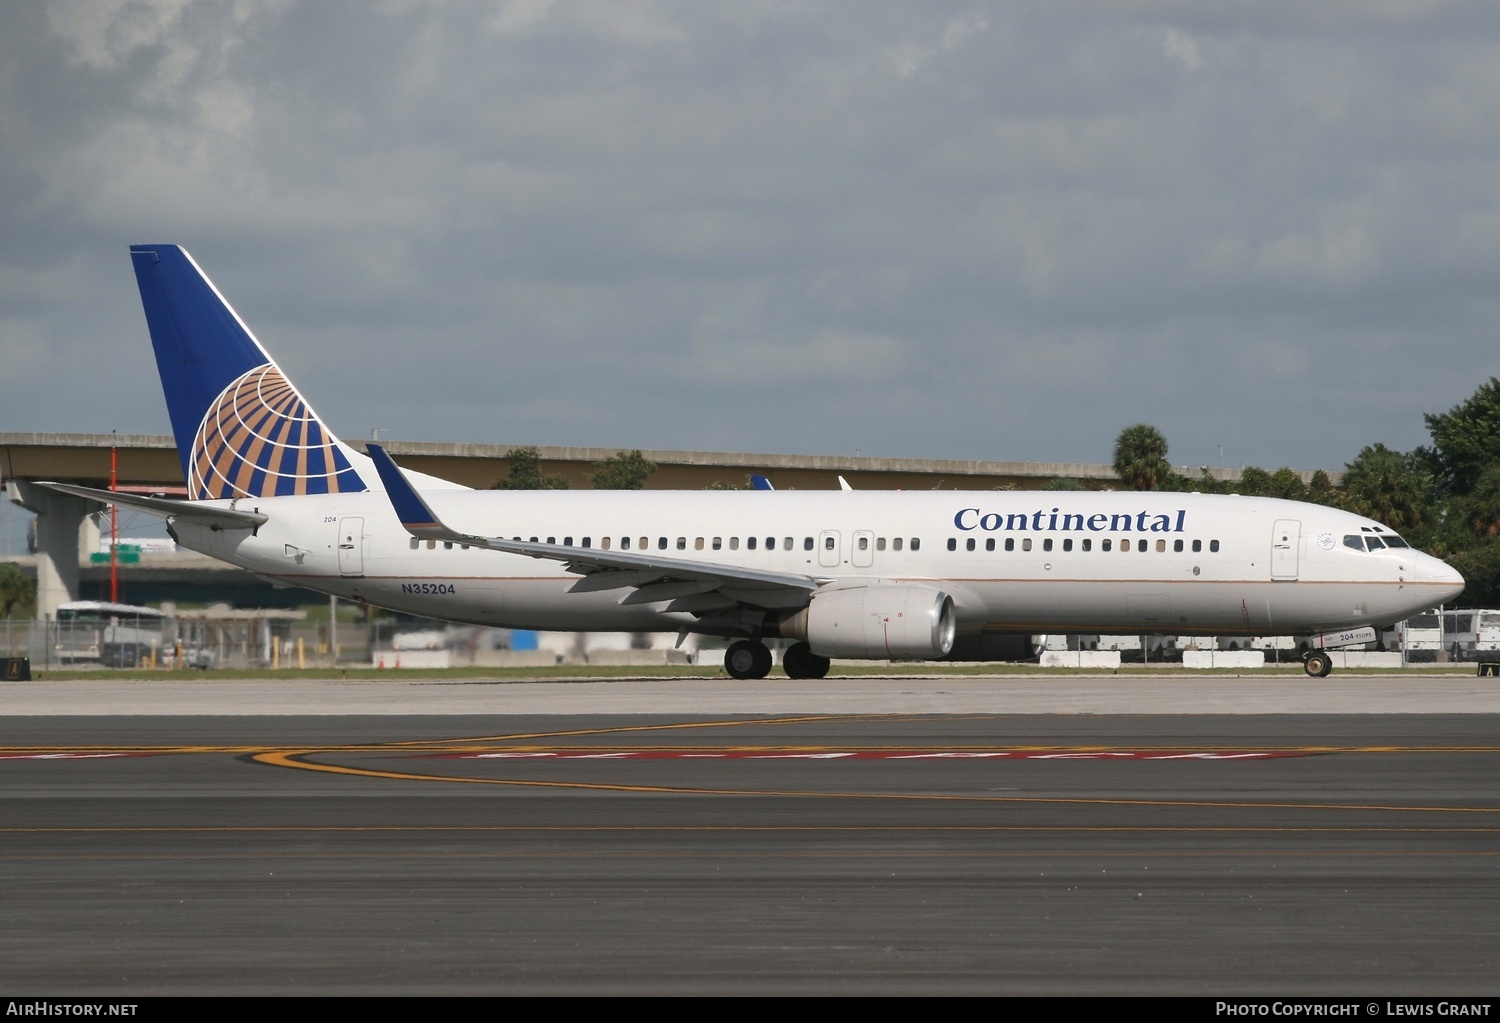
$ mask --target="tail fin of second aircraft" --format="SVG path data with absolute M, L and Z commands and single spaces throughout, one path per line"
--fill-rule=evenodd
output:
M 340 441 L 325 426 L 187 252 L 178 245 L 134 245 L 131 254 L 190 498 L 213 499 L 363 491 L 370 489 L 366 479 L 376 479 L 366 458 Z

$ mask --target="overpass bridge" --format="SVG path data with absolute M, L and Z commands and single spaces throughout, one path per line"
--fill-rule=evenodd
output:
M 35 555 L 0 559 L 17 563 L 38 581 L 38 616 L 51 617 L 60 603 L 81 598 L 85 584 L 92 598 L 102 570 L 88 560 L 99 544 L 99 530 L 92 516 L 103 505 L 35 487 L 33 481 L 49 480 L 102 488 L 109 486 L 111 451 L 116 454 L 120 490 L 185 497 L 185 483 L 174 439 L 165 435 L 121 434 L 0 433 L 0 477 L 11 501 L 37 514 Z M 856 489 L 1036 490 L 1057 478 L 1076 479 L 1089 489 L 1113 488 L 1120 483 L 1111 466 L 1102 464 L 864 457 L 843 455 L 752 454 L 646 449 L 641 453 L 659 468 L 646 482 L 650 489 L 696 490 L 724 484 L 743 486 L 752 472 L 767 475 L 778 489 L 837 489 L 841 474 Z M 199 589 L 214 593 L 202 599 L 223 600 L 231 590 L 250 596 L 264 607 L 322 600 L 305 590 L 271 592 L 270 585 L 243 571 L 185 552 L 179 555 L 150 555 L 121 571 L 134 603 L 163 599 L 196 600 Z M 381 444 L 406 468 L 481 489 L 490 487 L 509 473 L 508 452 L 518 445 L 381 440 Z M 586 489 L 592 464 L 615 455 L 619 448 L 538 446 L 541 471 L 565 478 L 574 489 Z M 1209 469 L 1219 480 L 1238 480 L 1240 469 Z M 1196 478 L 1201 469 L 1183 466 L 1176 471 Z M 347 441 L 363 451 L 362 441 Z

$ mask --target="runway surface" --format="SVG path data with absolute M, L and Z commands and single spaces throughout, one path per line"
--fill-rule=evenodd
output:
M 25 994 L 934 993 L 1495 995 L 1500 984 L 1500 715 L 1356 713 L 1117 714 L 852 712 L 833 714 L 517 714 L 31 715 L 0 718 L 0 921 L 0 990 Z

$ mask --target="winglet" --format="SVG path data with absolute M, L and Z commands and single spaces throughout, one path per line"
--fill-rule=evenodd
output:
M 368 443 L 366 449 L 386 489 L 386 493 L 401 524 L 413 535 L 423 539 L 456 539 L 461 537 L 442 522 L 413 487 L 387 452 L 378 444 Z
M 759 474 L 750 474 L 750 480 L 754 490 L 767 491 L 775 490 L 770 481 L 765 475 Z

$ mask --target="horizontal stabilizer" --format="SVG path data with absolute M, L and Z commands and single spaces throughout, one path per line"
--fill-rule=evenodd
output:
M 38 481 L 36 485 L 67 494 L 178 520 L 196 522 L 219 528 L 253 529 L 268 521 L 268 516 L 257 511 L 249 511 L 197 502 L 151 497 L 73 485 Z

